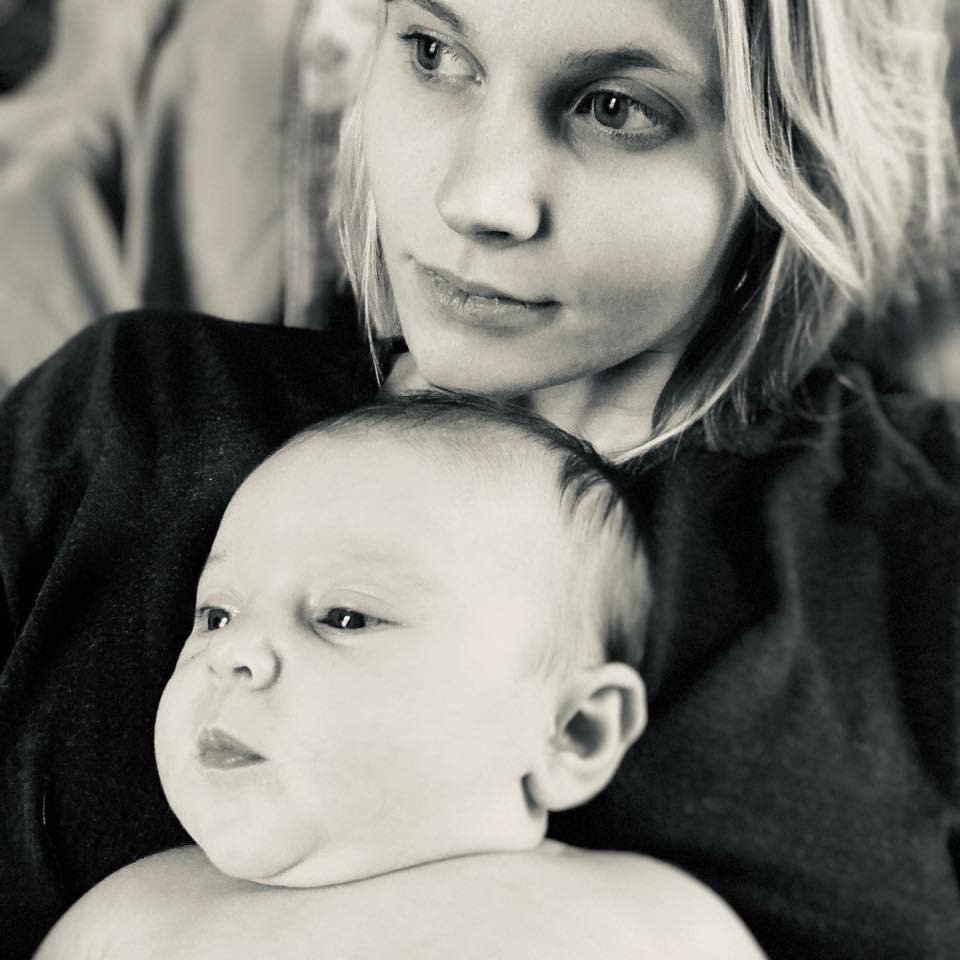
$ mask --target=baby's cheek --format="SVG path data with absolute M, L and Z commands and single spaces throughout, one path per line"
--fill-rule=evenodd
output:
M 187 664 L 206 651 L 209 641 L 209 635 L 192 635 L 185 642 L 174 668 L 175 671 Z
M 193 751 L 193 738 L 195 734 L 196 700 L 194 685 L 191 681 L 190 671 L 177 669 L 167 681 L 158 705 L 154 728 L 154 755 L 164 792 L 172 805 L 184 783 L 185 768 Z

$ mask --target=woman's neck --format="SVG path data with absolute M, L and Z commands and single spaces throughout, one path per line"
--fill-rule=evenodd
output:
M 618 366 L 584 378 L 537 389 L 519 398 L 527 408 L 570 433 L 587 440 L 603 454 L 613 456 L 638 447 L 650 437 L 656 403 L 679 358 L 679 353 L 650 351 L 641 354 Z M 406 352 L 398 357 L 382 391 L 390 395 L 430 389 L 431 385 L 420 375 L 410 354 Z
M 646 352 L 616 367 L 585 378 L 535 390 L 525 398 L 530 409 L 568 432 L 587 440 L 600 452 L 608 456 L 614 456 L 638 447 L 650 437 L 656 403 L 678 360 L 676 353 Z

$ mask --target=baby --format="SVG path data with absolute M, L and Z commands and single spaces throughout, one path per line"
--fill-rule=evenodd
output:
M 577 440 L 527 414 L 486 401 L 435 395 L 388 401 L 323 422 L 289 441 L 246 479 L 226 509 L 199 583 L 194 626 L 159 704 L 154 737 L 159 774 L 170 805 L 197 844 L 145 859 L 109 877 L 74 906 L 48 937 L 37 957 L 357 958 L 524 957 L 760 956 L 746 931 L 716 896 L 671 866 L 634 855 L 580 851 L 544 840 L 548 813 L 583 803 L 603 789 L 646 722 L 644 687 L 633 665 L 640 660 L 650 594 L 643 552 L 604 461 Z

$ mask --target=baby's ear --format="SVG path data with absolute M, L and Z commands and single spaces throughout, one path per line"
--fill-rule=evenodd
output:
M 615 662 L 582 669 L 564 686 L 557 702 L 555 732 L 548 742 L 538 763 L 527 775 L 526 784 L 529 801 L 541 809 L 555 811 L 570 808 L 584 803 L 602 790 L 613 776 L 625 752 L 644 730 L 647 718 L 645 686 L 636 670 L 624 663 Z

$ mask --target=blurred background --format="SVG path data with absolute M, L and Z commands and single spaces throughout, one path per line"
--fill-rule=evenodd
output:
M 193 310 L 238 320 L 323 328 L 353 322 L 353 304 L 340 279 L 334 241 L 326 224 L 340 116 L 357 92 L 375 34 L 378 0 L 0 0 L 0 390 L 1 394 L 73 334 L 105 313 L 145 306 Z M 894 350 L 916 385 L 928 392 L 960 396 L 960 321 L 955 303 L 936 303 L 923 337 L 895 338 Z M 948 72 L 955 129 L 960 109 L 960 58 L 953 56 Z M 960 41 L 960 0 L 949 0 L 948 29 L 955 50 Z

